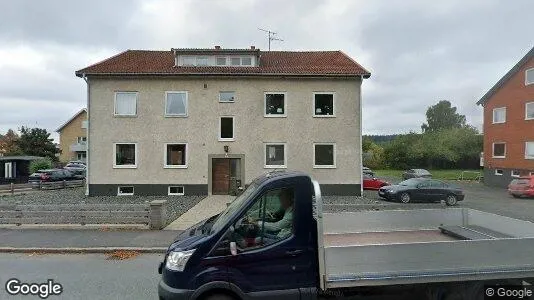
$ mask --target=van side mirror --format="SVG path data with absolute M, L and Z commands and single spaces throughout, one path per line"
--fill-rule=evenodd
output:
M 230 242 L 230 252 L 232 256 L 236 256 L 237 254 L 237 247 L 236 242 L 232 242 L 234 241 Z

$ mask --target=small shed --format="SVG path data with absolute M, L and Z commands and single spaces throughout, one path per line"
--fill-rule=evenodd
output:
M 28 178 L 30 174 L 29 166 L 31 161 L 41 159 L 44 157 L 34 156 L 0 156 L 0 184 L 17 183 L 24 183 L 28 182 Z

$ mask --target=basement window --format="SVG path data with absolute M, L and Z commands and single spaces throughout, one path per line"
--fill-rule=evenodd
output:
M 493 146 L 493 158 L 505 158 L 506 154 L 506 144 L 504 143 L 494 143 Z
M 495 175 L 500 176 L 502 176 L 504 173 L 502 169 L 496 169 L 495 171 Z
M 132 186 L 119 186 L 117 195 L 119 196 L 123 196 L 134 195 L 134 187 Z
M 168 195 L 177 195 L 181 196 L 184 195 L 184 187 L 182 186 L 169 186 L 168 189 Z
M 511 177 L 520 177 L 521 173 L 519 170 L 512 170 L 511 173 Z
M 334 99 L 334 93 L 314 93 L 314 116 L 317 117 L 334 117 L 335 115 L 334 104 L 335 106 Z
M 164 168 L 187 168 L 187 144 L 172 144 L 168 143 L 170 144 L 165 144 L 165 161 Z
M 220 117 L 219 126 L 219 141 L 234 141 L 234 117 L 230 116 L 226 117 Z
M 286 92 L 266 92 L 265 95 L 265 108 L 264 117 L 286 117 Z

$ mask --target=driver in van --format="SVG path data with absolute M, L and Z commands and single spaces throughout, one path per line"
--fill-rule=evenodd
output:
M 282 189 L 279 195 L 280 205 L 280 213 L 276 213 L 276 215 L 281 215 L 279 220 L 275 222 L 257 221 L 257 224 L 260 229 L 264 228 L 263 238 L 264 244 L 269 244 L 287 237 L 292 234 L 293 213 L 294 195 L 293 190 L 289 189 Z M 261 237 L 256 237 L 256 243 L 261 242 Z

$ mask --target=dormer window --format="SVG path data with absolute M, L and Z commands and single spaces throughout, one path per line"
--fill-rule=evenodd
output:
M 183 65 L 186 66 L 194 66 L 196 63 L 196 57 L 192 56 L 184 56 L 183 59 Z
M 208 57 L 197 57 L 196 61 L 196 65 L 199 66 L 208 66 Z
M 252 60 L 251 57 L 243 57 L 241 60 L 241 64 L 243 65 L 250 66 L 252 64 Z
M 217 57 L 216 60 L 216 65 L 219 66 L 225 66 L 227 64 L 226 60 L 227 61 L 226 57 Z
M 239 66 L 241 63 L 241 58 L 239 57 L 231 57 L 231 65 L 234 66 Z

